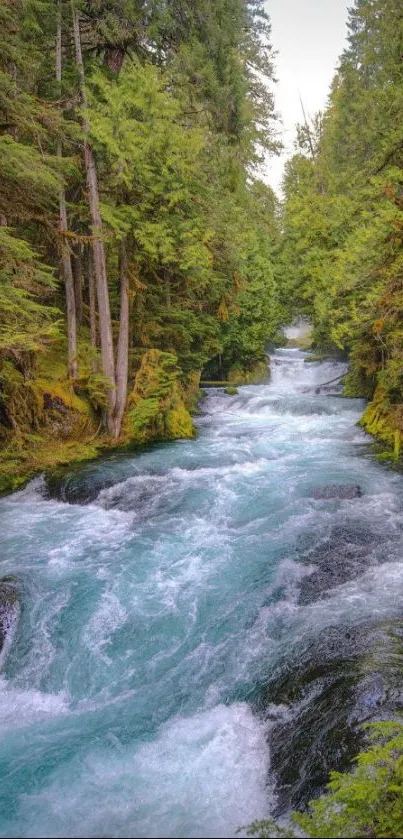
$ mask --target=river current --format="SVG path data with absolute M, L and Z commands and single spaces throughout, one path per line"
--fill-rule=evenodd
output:
M 115 455 L 74 470 L 48 487 L 40 477 L 23 490 L 0 501 L 1 575 L 13 575 L 21 595 L 20 621 L 4 647 L 0 684 L 0 835 L 15 837 L 233 837 L 238 827 L 270 814 L 278 804 L 279 731 L 284 731 L 282 750 L 293 750 L 290 717 L 296 711 L 284 687 L 267 692 L 267 686 L 289 674 L 315 649 L 340 647 L 340 638 L 358 639 L 402 617 L 403 571 L 403 477 L 373 461 L 365 434 L 356 426 L 364 403 L 339 397 L 339 383 L 319 387 L 343 374 L 345 366 L 337 362 L 307 363 L 303 352 L 287 348 L 272 356 L 270 383 L 240 388 L 235 397 L 210 389 L 198 416 L 199 438 L 157 446 L 136 455 Z M 360 702 L 362 719 L 379 703 L 379 689 L 364 679 Z M 337 763 L 337 746 L 328 759 Z

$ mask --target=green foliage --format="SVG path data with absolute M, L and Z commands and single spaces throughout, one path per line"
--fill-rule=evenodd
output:
M 145 353 L 135 380 L 134 388 L 129 400 L 129 416 L 131 424 L 131 431 L 134 439 L 139 442 L 146 442 L 153 439 L 184 437 L 194 437 L 195 431 L 190 415 L 185 406 L 179 382 L 180 371 L 177 365 L 177 358 L 173 354 L 151 349 Z
M 18 239 L 5 226 L 0 229 L 0 352 L 19 351 L 23 352 L 37 350 L 59 335 L 58 311 L 53 307 L 47 306 L 35 299 L 35 295 L 39 292 L 44 297 L 54 284 L 54 279 L 49 267 L 40 262 L 37 255 L 24 240 Z
M 102 205 L 103 218 L 116 240 L 125 237 L 133 271 L 137 306 L 137 332 L 139 343 L 175 352 L 184 371 L 203 367 L 210 358 L 220 352 L 229 366 L 235 359 L 246 364 L 263 353 L 268 340 L 276 331 L 282 315 L 276 296 L 273 268 L 273 249 L 277 232 L 274 220 L 276 205 L 273 193 L 260 182 L 247 183 L 246 174 L 220 137 L 213 138 L 205 120 L 189 121 L 188 104 L 170 82 L 171 72 L 130 60 L 126 62 L 118 78 L 110 80 L 99 72 L 93 76 L 90 120 L 94 142 L 105 167 L 105 199 Z M 237 180 L 226 183 L 231 169 Z
M 283 828 L 273 819 L 266 819 L 264 820 L 258 820 L 249 825 L 246 830 L 248 836 L 252 836 L 259 837 L 259 839 L 294 839 L 296 833 L 291 829 Z
M 125 426 L 127 436 L 191 436 L 193 429 L 185 399 L 195 407 L 198 389 L 191 384 L 210 363 L 250 371 L 264 356 L 265 344 L 274 337 L 283 318 L 273 267 L 278 242 L 277 205 L 273 193 L 255 176 L 264 152 L 276 150 L 271 31 L 263 0 L 171 0 L 77 1 L 88 104 L 87 117 L 99 191 L 116 361 L 120 318 L 122 253 L 129 283 L 129 367 L 130 417 Z M 7 442 L 35 433 L 42 420 L 39 399 L 27 408 L 24 399 L 9 400 L 14 371 L 23 378 L 19 394 L 41 394 L 41 383 L 54 380 L 50 367 L 57 355 L 57 375 L 63 383 L 66 376 L 66 306 L 60 255 L 72 261 L 78 332 L 78 374 L 75 379 L 76 397 L 91 401 L 99 420 L 107 407 L 108 387 L 104 376 L 96 295 L 90 279 L 93 240 L 84 162 L 83 112 L 72 30 L 71 3 L 51 0 L 0 0 L 0 369 L 0 397 L 5 408 L 0 413 L 0 432 Z M 141 396 L 132 385 L 151 349 L 162 353 L 164 374 L 151 376 L 151 384 Z M 61 11 L 62 81 L 55 80 L 55 66 L 58 7 Z M 66 198 L 67 230 L 61 237 L 59 218 L 61 189 Z M 173 380 L 168 374 L 167 357 L 175 358 Z
M 92 405 L 97 409 L 106 409 L 108 405 L 108 395 L 109 381 L 106 377 L 99 373 L 92 372 L 85 380 L 85 389 L 90 399 Z
M 397 722 L 382 722 L 367 726 L 371 741 L 369 748 L 359 754 L 356 760 L 356 767 L 352 773 L 332 773 L 327 794 L 312 802 L 310 813 L 295 815 L 295 821 L 310 837 L 360 837 L 364 836 L 383 837 L 399 837 L 403 832 L 403 725 Z
M 382 437 L 386 435 L 394 447 L 395 431 L 402 431 L 403 380 L 399 374 L 403 363 L 402 295 L 403 239 L 403 146 L 401 128 L 403 113 L 403 77 L 401 59 L 403 24 L 399 0 L 357 0 L 350 12 L 349 41 L 333 83 L 328 109 L 314 127 L 306 125 L 299 132 L 300 150 L 288 164 L 284 181 L 285 200 L 282 215 L 282 244 L 277 272 L 284 306 L 289 300 L 290 313 L 303 312 L 313 320 L 315 343 L 324 350 L 334 347 L 348 351 L 351 356 L 352 368 L 347 391 L 350 395 L 374 396 L 375 403 L 382 401 Z M 380 427 L 372 418 L 366 427 L 372 431 Z
M 304 813 L 294 813 L 291 818 L 305 836 L 315 839 L 340 839 L 344 837 L 373 837 L 377 839 L 387 839 L 403 835 L 403 724 L 398 721 L 388 721 L 364 725 L 369 736 L 369 745 L 355 758 L 355 766 L 352 772 L 332 772 L 325 793 L 310 803 L 308 811 Z M 270 837 L 294 837 L 298 835 L 291 829 L 281 827 L 273 818 L 252 823 L 247 829 L 247 836 Z

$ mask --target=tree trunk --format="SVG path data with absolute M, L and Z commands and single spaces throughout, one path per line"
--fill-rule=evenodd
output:
M 91 218 L 93 259 L 98 304 L 100 340 L 103 375 L 109 380 L 108 397 L 107 426 L 109 433 L 114 434 L 114 424 L 113 417 L 116 399 L 114 357 L 112 328 L 104 246 L 102 235 L 103 228 L 99 205 L 99 194 L 96 168 L 92 149 L 88 138 L 89 130 L 88 116 L 84 113 L 82 120 L 84 135 L 84 156 L 87 180 L 88 195 Z M 81 46 L 79 19 L 73 0 L 71 1 L 77 70 L 79 75 L 81 99 L 85 110 L 88 106 L 85 88 L 85 77 Z
M 82 284 L 83 286 L 82 277 L 82 246 L 80 241 L 75 246 L 73 252 L 73 266 L 74 286 L 74 290 L 76 309 L 76 316 L 77 326 L 81 326 L 83 321 L 83 293 Z
M 129 340 L 129 281 L 127 271 L 127 262 L 126 245 L 125 240 L 122 240 L 120 254 L 120 312 L 119 333 L 116 368 L 116 400 L 114 418 L 114 429 L 113 433 L 115 438 L 119 436 L 121 428 L 122 419 L 126 405 L 128 380 L 128 362 Z
M 62 274 L 65 286 L 66 302 L 68 349 L 68 374 L 71 379 L 75 379 L 78 373 L 77 358 L 76 313 L 73 276 L 70 252 L 66 237 L 68 230 L 67 213 L 64 187 L 61 184 L 59 195 L 59 220 L 61 260 Z M 62 25 L 61 0 L 57 0 L 57 24 L 56 47 L 56 79 L 60 97 L 61 94 L 62 62 L 62 36 L 61 29 Z M 62 149 L 61 142 L 57 143 L 57 158 L 62 159 Z
M 93 266 L 93 257 L 91 247 L 88 253 L 88 277 L 89 299 L 90 321 L 90 329 L 91 343 L 94 354 L 94 361 L 92 365 L 93 372 L 96 372 L 97 368 L 96 357 L 97 345 L 97 323 L 96 300 L 96 295 L 95 280 Z

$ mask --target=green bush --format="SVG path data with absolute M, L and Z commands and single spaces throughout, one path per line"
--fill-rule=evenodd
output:
M 352 773 L 332 772 L 326 793 L 311 802 L 307 813 L 294 813 L 292 819 L 305 835 L 314 839 L 332 839 L 356 837 L 369 837 L 379 839 L 403 836 L 403 723 L 390 721 L 371 724 L 364 727 L 369 732 L 370 746 L 361 752 L 355 760 L 355 767 Z M 297 834 L 279 826 L 274 820 L 269 820 L 253 822 L 247 829 L 247 836 L 270 837 L 289 837 Z

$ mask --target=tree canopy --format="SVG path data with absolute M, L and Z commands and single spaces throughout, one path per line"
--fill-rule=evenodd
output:
M 13 367 L 32 385 L 45 368 L 52 378 L 52 358 L 65 366 L 64 380 L 72 392 L 89 399 L 107 433 L 119 438 L 129 391 L 149 349 L 174 354 L 180 382 L 219 363 L 224 374 L 235 364 L 248 368 L 263 357 L 267 341 L 275 335 L 282 320 L 273 267 L 278 231 L 275 194 L 258 178 L 263 154 L 277 152 L 270 25 L 262 0 L 203 0 L 190 4 L 181 0 L 131 0 L 123 3 L 56 0 L 0 0 L 1 72 L 0 248 L 2 252 L 0 362 L 1 433 L 5 440 L 17 425 L 24 434 L 29 432 L 25 410 L 22 428 L 9 392 Z

